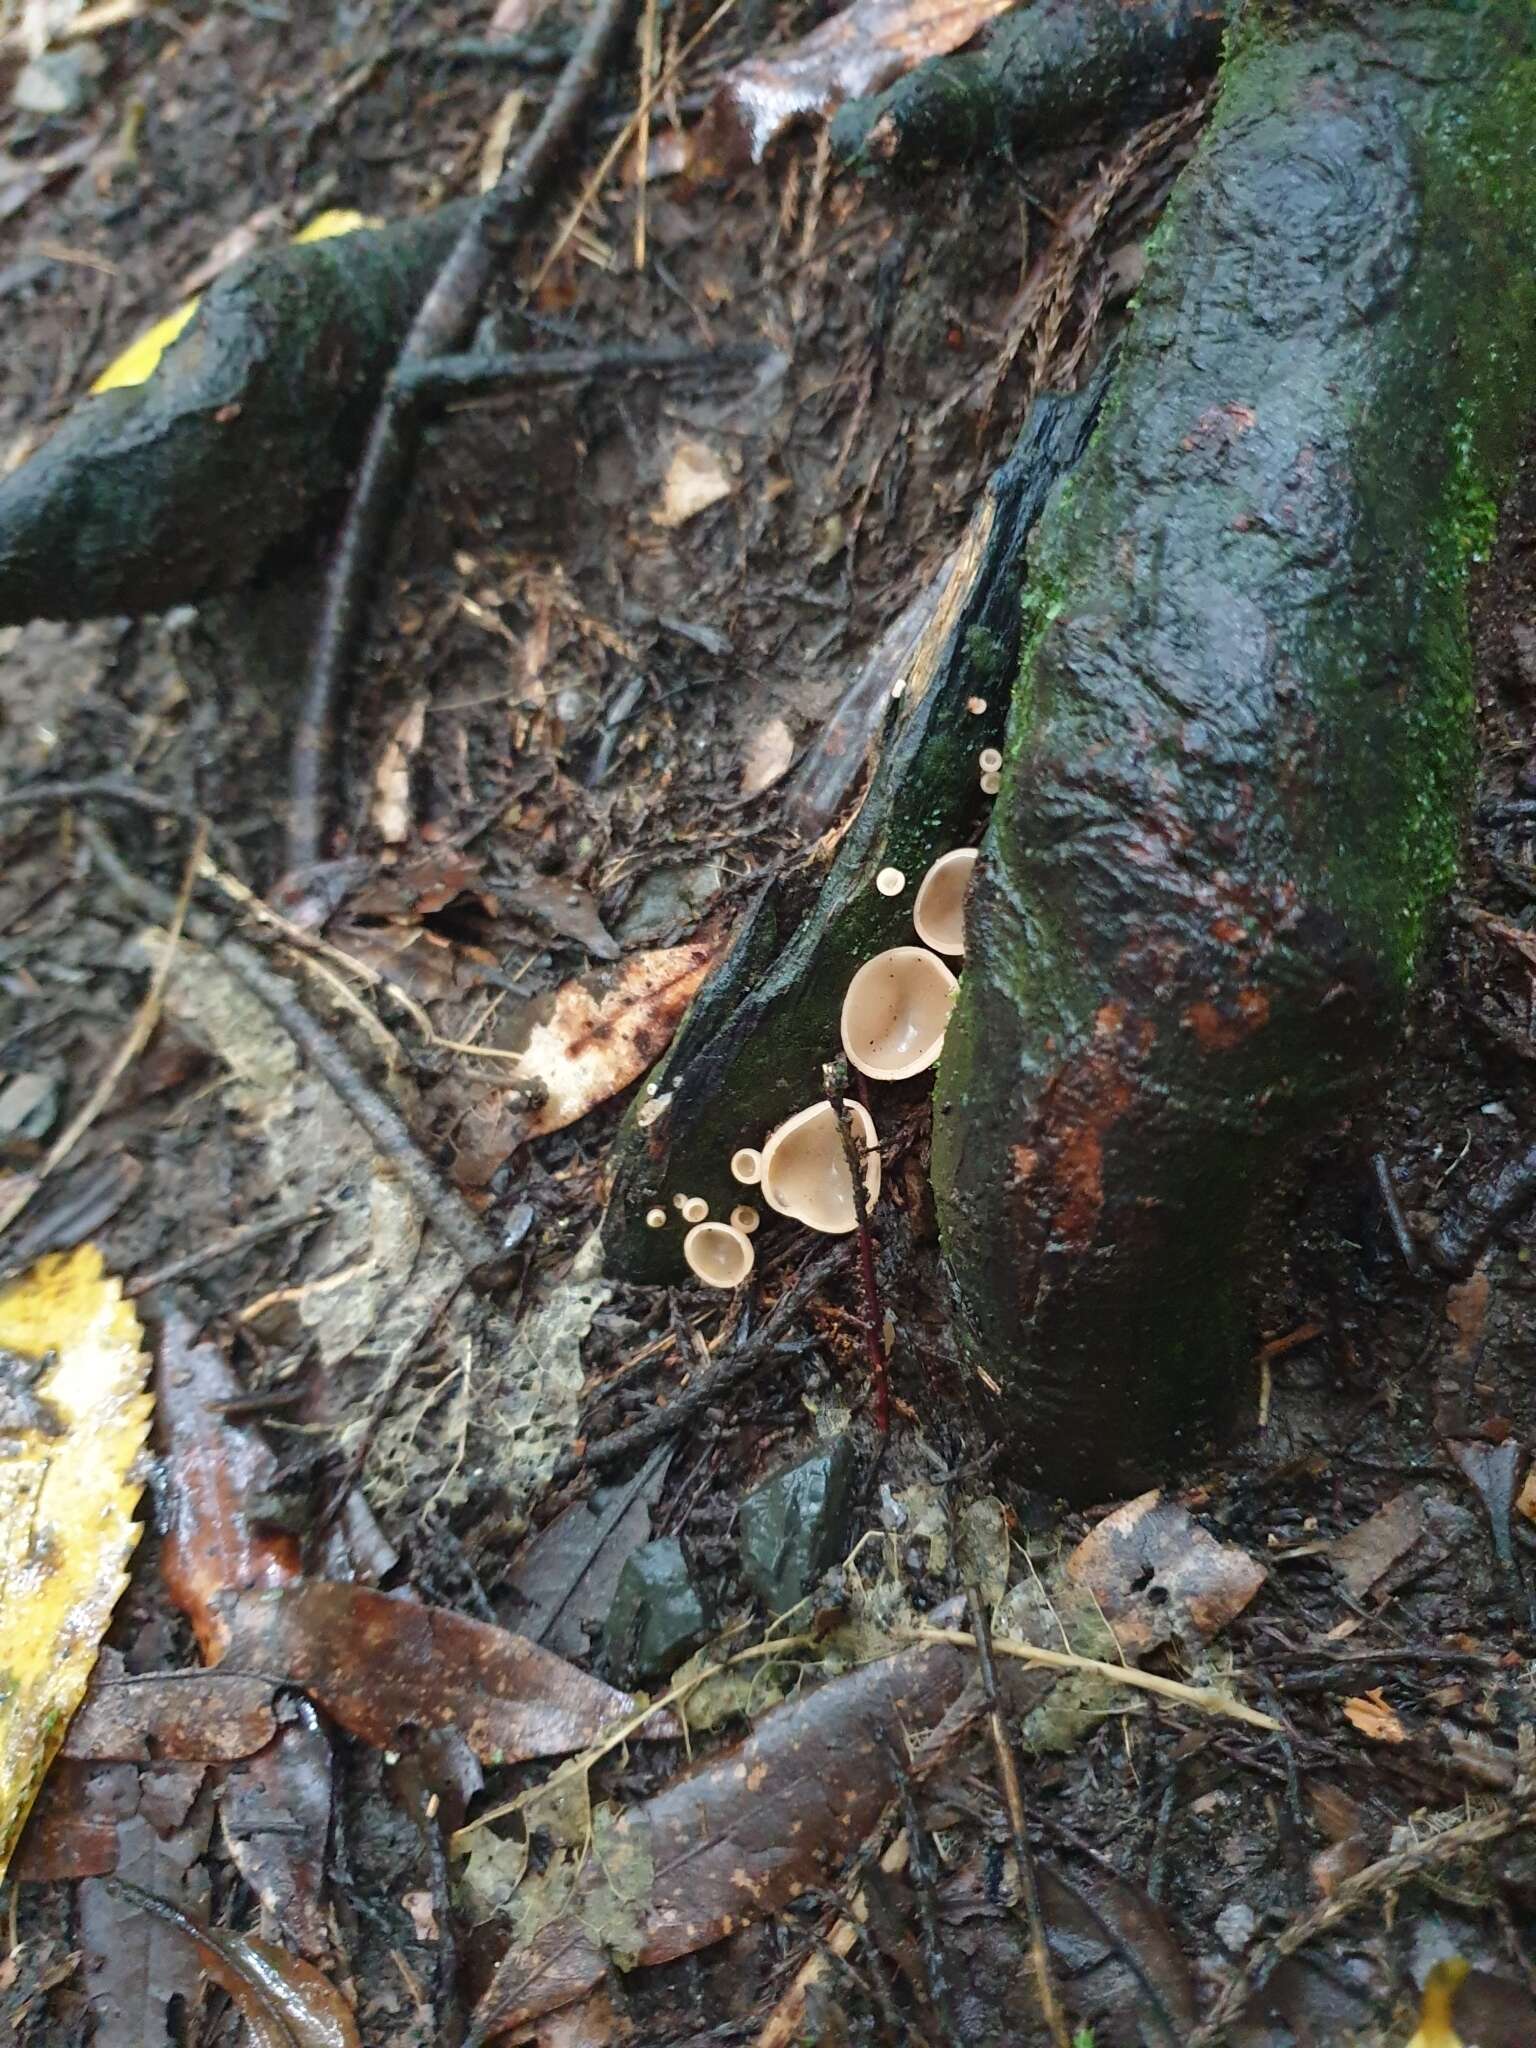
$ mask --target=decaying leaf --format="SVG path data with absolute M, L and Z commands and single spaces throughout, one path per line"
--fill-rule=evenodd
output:
M 194 1325 L 174 1308 L 164 1315 L 156 1365 L 157 1427 L 163 1458 L 161 1573 L 174 1602 L 188 1618 L 205 1662 L 216 1663 L 227 1645 L 227 1626 L 215 1600 L 227 1592 L 288 1583 L 299 1576 L 298 1542 L 291 1534 L 253 1526 L 250 1499 L 270 1484 L 277 1470 L 274 1454 L 255 1430 L 230 1423 L 222 1407 L 244 1392 L 217 1344 L 194 1342 Z
M 500 1764 L 582 1750 L 635 1710 L 635 1699 L 602 1683 L 520 1636 L 448 1611 L 354 1585 L 313 1580 L 287 1588 L 233 1595 L 226 1609 L 231 1635 L 222 1668 L 262 1673 L 300 1686 L 348 1731 L 381 1748 L 393 1747 L 404 1728 L 458 1727 L 478 1759 Z M 670 1716 L 659 1715 L 641 1732 L 658 1736 L 676 1733 Z
M 776 1912 L 808 1888 L 821 1885 L 872 1827 L 893 1787 L 892 1745 L 935 1725 L 962 1688 L 968 1667 L 958 1653 L 936 1645 L 867 1664 L 767 1713 L 747 1740 L 703 1769 L 691 1772 L 613 1823 L 614 1842 L 636 1833 L 647 1842 L 654 1876 L 631 1953 L 640 1964 L 667 1962 L 706 1947 L 751 1920 Z M 477 2038 L 488 2042 L 576 2000 L 603 1978 L 606 1966 L 603 1944 L 575 1908 L 550 1921 L 505 1959 L 477 2015 Z M 582 1867 L 576 1889 L 583 1900 L 603 1883 L 595 1858 Z
M 1171 1641 L 1189 1645 L 1206 1643 L 1249 1604 L 1266 1578 L 1265 1569 L 1239 1547 L 1218 1542 L 1175 1503 L 1165 1502 L 1155 1489 L 1117 1508 L 1093 1529 L 1067 1560 L 1067 1578 L 1096 1599 L 1126 1658 L 1134 1660 Z
M 734 487 L 731 476 L 718 452 L 705 443 L 694 439 L 679 441 L 671 456 L 663 485 L 662 499 L 651 515 L 654 523 L 665 528 L 680 526 L 730 494 Z
M 757 728 L 748 744 L 743 761 L 739 789 L 741 797 L 755 796 L 774 786 L 788 771 L 794 759 L 795 747 L 792 733 L 783 718 L 772 718 Z
M 1407 1740 L 1407 1733 L 1397 1713 L 1386 1700 L 1381 1687 L 1375 1687 L 1365 1694 L 1346 1699 L 1343 1704 L 1344 1714 L 1351 1724 L 1369 1740 L 1392 1744 L 1401 1744 Z
M 1427 1528 L 1419 1495 L 1408 1488 L 1393 1497 L 1366 1520 L 1330 1545 L 1327 1553 L 1346 1590 L 1358 1601 L 1381 1581 L 1421 1542 Z
M 352 2010 L 335 1986 L 317 1969 L 270 1942 L 199 1924 L 178 1908 L 138 1886 L 111 1878 L 105 1884 L 126 1902 L 171 1928 L 192 1947 L 208 1976 L 230 1996 L 246 2021 L 251 2048 L 362 2048 Z
M 427 703 L 423 696 L 411 701 L 387 740 L 374 771 L 372 823 L 382 845 L 398 846 L 409 839 L 414 821 L 412 791 L 413 766 L 425 735 Z
M 971 39 L 985 23 L 1014 5 L 1016 0 L 855 0 L 798 42 L 782 50 L 751 58 L 734 68 L 721 84 L 692 140 L 691 160 L 695 170 L 725 170 L 760 161 L 771 142 L 795 121 L 828 116 L 845 100 L 880 90 L 921 61 L 953 51 Z
M 527 1609 L 516 1613 L 525 1634 L 565 1657 L 584 1656 L 590 1644 L 584 1621 L 607 1614 L 626 1557 L 650 1532 L 650 1510 L 659 1496 L 671 1455 L 671 1446 L 662 1446 L 628 1480 L 596 1489 L 590 1498 L 573 1502 L 525 1544 L 511 1568 L 510 1585 Z
M 534 1005 L 521 1059 L 512 1071 L 520 1088 L 541 1087 L 545 1097 L 540 1107 L 517 1117 L 509 1127 L 508 1152 L 518 1143 L 565 1128 L 639 1078 L 664 1052 L 682 1015 L 720 949 L 718 937 L 704 933 L 686 944 L 632 955 L 614 970 L 596 972 L 564 984 L 547 1003 Z
M 65 1738 L 61 1754 L 82 1761 L 149 1762 L 157 1758 L 206 1764 L 228 1762 L 250 1756 L 270 1742 L 276 1730 L 273 1686 L 262 1678 L 218 1670 L 128 1675 L 107 1650 Z
M 84 1693 L 112 1610 L 127 1582 L 127 1562 L 141 1532 L 133 1517 L 143 1486 L 143 1454 L 151 1410 L 138 1322 L 94 1247 L 46 1258 L 0 1295 L 0 1610 L 5 1620 L 5 1684 L 0 1690 L 0 1875 L 36 1792 Z

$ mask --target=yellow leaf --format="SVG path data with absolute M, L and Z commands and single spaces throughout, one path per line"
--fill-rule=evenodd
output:
M 1426 1980 L 1419 2027 L 1408 2044 L 1408 2048 L 1465 2048 L 1462 2038 L 1454 2028 L 1453 2011 L 1456 1993 L 1469 1971 L 1469 1965 L 1459 1957 L 1435 1963 Z
M 143 1454 L 152 1406 L 138 1320 L 93 1246 L 42 1259 L 29 1274 L 0 1292 L 0 1616 L 0 1878 L 50 1762 L 81 1699 L 115 1604 L 127 1583 L 127 1562 L 141 1532 L 133 1514 L 143 1488 Z
M 151 326 L 123 351 L 90 386 L 92 396 L 114 389 L 132 387 L 148 381 L 165 352 L 191 322 L 201 301 L 196 296 Z M 349 210 L 332 209 L 321 213 L 292 238 L 295 244 L 308 244 L 354 232 L 359 228 L 379 226 L 378 221 Z

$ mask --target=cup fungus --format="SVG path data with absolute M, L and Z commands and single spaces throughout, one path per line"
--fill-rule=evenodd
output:
M 770 1207 L 814 1229 L 829 1234 L 842 1234 L 855 1229 L 857 1218 L 842 1135 L 831 1103 L 819 1102 L 798 1113 L 776 1128 L 764 1145 L 762 1191 Z M 873 1120 L 863 1105 L 851 1099 L 845 1104 L 856 1126 L 856 1141 L 863 1151 L 866 1207 L 872 1207 L 879 1195 L 882 1174 Z
M 875 886 L 878 892 L 887 897 L 893 897 L 901 894 L 906 885 L 906 878 L 902 871 L 894 867 L 885 867 L 878 872 L 875 879 Z
M 752 1206 L 743 1204 L 732 1208 L 730 1219 L 732 1227 L 748 1235 L 754 1233 L 759 1227 L 761 1219 L 758 1210 Z
M 997 749 L 990 747 L 981 750 L 977 756 L 979 769 L 983 775 L 1000 772 L 1003 762 L 1002 753 Z
M 863 1073 L 876 1080 L 895 1081 L 915 1076 L 935 1064 L 942 1048 L 950 1007 L 959 984 L 950 969 L 926 947 L 910 946 L 882 951 L 857 971 L 848 986 L 841 1012 L 841 1040 L 848 1059 Z
M 732 1154 L 730 1168 L 733 1178 L 745 1185 L 755 1185 L 760 1181 L 762 1170 L 762 1154 L 754 1147 L 741 1147 Z
M 978 855 L 975 848 L 958 848 L 940 857 L 927 871 L 919 887 L 913 906 L 913 924 L 920 939 L 929 947 L 946 955 L 962 955 L 965 949 L 964 902 Z
M 685 1222 L 696 1225 L 702 1223 L 709 1215 L 709 1203 L 702 1197 L 692 1197 L 684 1200 L 681 1209 L 682 1216 Z
M 996 796 L 1000 789 L 1000 773 L 996 771 L 983 772 L 980 778 L 980 786 L 983 794 L 990 796 Z
M 698 1223 L 686 1234 L 683 1247 L 686 1262 L 699 1280 L 710 1287 L 734 1289 L 747 1278 L 753 1267 L 755 1255 L 752 1245 L 741 1231 L 728 1224 L 707 1221 Z
M 659 1207 L 652 1207 L 647 1212 L 645 1221 L 648 1227 L 652 1229 L 658 1229 L 665 1226 L 668 1219 L 666 1209 Z

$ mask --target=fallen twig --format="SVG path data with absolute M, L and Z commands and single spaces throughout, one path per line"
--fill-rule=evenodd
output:
M 194 911 L 185 920 L 187 932 L 216 955 L 263 1003 L 365 1131 L 381 1157 L 399 1177 L 422 1212 L 482 1285 L 501 1263 L 498 1244 L 459 1195 L 440 1180 L 397 1111 L 358 1074 L 338 1044 L 306 1008 L 285 979 L 270 968 L 253 947 L 223 931 L 216 921 Z M 172 912 L 168 894 L 132 872 L 95 822 L 83 818 L 80 826 L 105 877 L 132 906 L 164 924 Z
M 600 1470 L 649 1447 L 685 1426 L 697 1413 L 758 1368 L 771 1353 L 795 1315 L 845 1264 L 846 1248 L 840 1245 L 806 1266 L 771 1309 L 760 1329 L 709 1371 L 701 1373 L 664 1408 L 656 1408 L 641 1420 L 587 1446 L 584 1452 L 567 1454 L 554 1469 L 552 1484 L 564 1484 L 583 1470 Z
M 1193 1686 L 1127 1665 L 1114 1664 L 1065 1651 L 1054 1651 L 1015 1638 L 993 1637 L 993 1653 L 1054 1669 L 1080 1671 L 1213 1715 L 1232 1719 L 1268 1732 L 1279 1732 L 1284 1724 L 1220 1691 Z M 942 1642 L 963 1648 L 977 1648 L 976 1638 L 970 1631 L 917 1627 L 904 1632 L 905 1640 Z
M 1372 1900 L 1397 1889 L 1414 1878 L 1449 1864 L 1466 1852 L 1483 1847 L 1536 1822 L 1536 1781 L 1526 1779 L 1518 1788 L 1514 1799 L 1491 1812 L 1478 1815 L 1408 1849 L 1388 1854 L 1341 1881 L 1329 1897 L 1274 1936 L 1260 1942 L 1218 2000 L 1209 2017 L 1188 2037 L 1187 2048 L 1218 2048 L 1256 1991 L 1262 1988 L 1275 1965 Z
M 375 414 L 327 579 L 292 744 L 288 857 L 291 874 L 316 866 L 323 853 L 335 723 L 377 565 L 412 462 L 411 407 L 392 377 Z M 396 368 L 461 347 L 472 326 L 498 254 L 514 239 L 594 88 L 613 39 L 629 10 L 632 0 L 598 0 L 532 135 L 476 209 L 415 315 Z
M 1054 1979 L 1034 1857 L 1030 1844 L 1017 1765 L 1001 1708 L 986 1607 L 978 1588 L 968 1589 L 967 1598 L 985 1698 L 994 1756 L 1004 1797 L 1028 1929 L 1032 1968 L 1043 2017 L 1056 2048 L 1071 2048 L 1071 2036 Z
M 167 941 L 128 1031 L 85 1103 L 55 1141 L 34 1172 L 27 1175 L 8 1201 L 0 1205 L 0 1233 L 4 1233 L 29 1204 L 41 1186 L 70 1155 L 105 1109 L 119 1081 L 149 1040 L 159 1019 L 162 997 L 187 916 L 193 884 L 206 847 L 207 824 L 200 820 L 195 830 L 193 847 L 185 868 L 181 885 L 166 917 Z
M 396 394 L 420 404 L 441 404 L 489 397 L 506 390 L 522 389 L 574 379 L 723 369 L 759 362 L 767 352 L 760 344 L 727 344 L 713 348 L 677 343 L 551 349 L 543 352 L 522 352 L 447 354 L 400 365 L 392 383 Z

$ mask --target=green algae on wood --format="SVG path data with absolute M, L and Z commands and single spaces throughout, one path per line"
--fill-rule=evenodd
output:
M 147 382 L 87 398 L 0 488 L 0 624 L 158 611 L 243 584 L 295 539 L 347 482 L 378 397 L 416 308 L 464 222 L 464 209 L 456 205 L 422 219 L 252 256 L 221 277 Z
M 1465 590 L 1521 442 L 1536 359 L 1536 10 L 1511 0 L 1445 7 L 1354 3 L 1321 9 L 1251 5 L 1235 34 L 1214 119 L 1163 220 L 1111 399 L 1085 462 L 1042 522 L 1031 561 L 1031 618 L 998 799 L 971 894 L 967 964 L 936 1087 L 934 1171 L 943 1239 L 982 1403 L 1018 1475 L 1079 1499 L 1111 1496 L 1177 1466 L 1254 1397 L 1255 1312 L 1283 1210 L 1317 1133 L 1366 1101 L 1391 1053 L 1435 911 L 1456 865 L 1474 731 Z
M 1054 483 L 1081 458 L 1104 390 L 1101 377 L 1079 398 L 1042 400 L 1033 411 L 1013 453 L 994 478 L 967 534 L 970 557 L 921 647 L 867 796 L 813 893 L 784 880 L 771 883 L 746 917 L 725 961 L 706 981 L 663 1062 L 632 1109 L 616 1143 L 603 1239 L 607 1269 L 636 1280 L 677 1281 L 685 1274 L 673 1195 L 701 1196 L 717 1219 L 752 1193 L 731 1179 L 729 1159 L 742 1146 L 759 1146 L 775 1124 L 824 1096 L 823 1065 L 837 1055 L 842 998 L 853 973 L 878 951 L 915 941 L 910 912 L 917 885 L 930 862 L 957 845 L 973 844 L 988 807 L 979 789 L 977 754 L 1002 738 L 1008 677 L 1017 659 L 1020 587 L 1028 535 Z M 890 898 L 875 889 L 875 876 L 889 865 L 907 878 L 902 894 Z M 653 1206 L 665 1209 L 669 1227 L 651 1230 L 644 1220 Z

